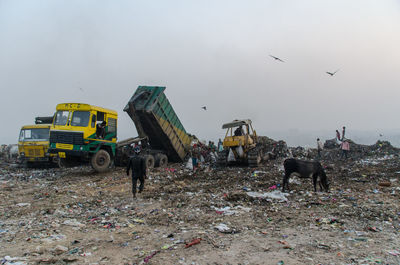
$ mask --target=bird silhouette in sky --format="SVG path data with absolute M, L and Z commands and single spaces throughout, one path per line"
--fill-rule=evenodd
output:
M 279 58 L 272 55 L 269 56 L 278 61 L 285 62 L 283 60 Z
M 380 137 L 384 136 L 382 135 L 384 134 L 379 134 Z
M 339 70 L 340 69 L 336 70 L 336 71 L 332 73 L 333 72 L 325 72 L 328 74 L 332 76 L 336 74 Z
M 207 110 L 207 108 L 208 107 L 205 106 L 201 107 L 203 110 Z
M 79 90 L 83 92 L 83 88 L 79 87 Z

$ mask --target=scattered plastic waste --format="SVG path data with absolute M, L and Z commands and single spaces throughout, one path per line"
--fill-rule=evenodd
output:
M 257 192 L 247 192 L 247 195 L 254 198 L 269 199 L 277 200 L 285 202 L 289 200 L 285 197 L 289 195 L 288 193 L 284 193 L 280 191 L 275 190 L 275 191 L 263 193 Z

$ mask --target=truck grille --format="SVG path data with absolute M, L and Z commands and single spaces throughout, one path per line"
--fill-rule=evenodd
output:
M 77 145 L 82 145 L 84 144 L 83 137 L 83 133 L 79 132 L 57 131 L 50 131 L 50 143 L 59 143 Z
M 26 152 L 25 150 L 25 155 L 28 157 L 43 157 L 44 155 L 43 149 L 41 148 L 36 148 L 30 147 L 32 148 L 25 148 Z

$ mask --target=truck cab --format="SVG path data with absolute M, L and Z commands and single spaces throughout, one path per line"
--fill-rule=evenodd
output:
M 51 162 L 55 162 L 57 155 L 48 153 L 49 143 L 49 133 L 51 125 L 49 124 L 37 124 L 33 125 L 26 125 L 21 127 L 18 144 L 18 149 L 20 161 L 29 165 L 43 163 Z
M 103 172 L 110 166 L 115 156 L 117 137 L 117 121 L 118 115 L 116 111 L 83 103 L 63 103 L 57 105 L 55 117 L 50 129 L 50 145 L 49 152 L 58 154 L 60 163 L 60 166 L 72 166 L 78 164 L 90 162 L 91 166 L 98 172 Z

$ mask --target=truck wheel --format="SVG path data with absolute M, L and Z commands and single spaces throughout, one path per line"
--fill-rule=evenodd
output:
M 155 160 L 153 156 L 154 155 L 146 155 L 144 156 L 146 167 L 149 168 L 153 168 L 155 164 Z
M 155 167 L 163 167 L 167 166 L 168 162 L 168 157 L 164 154 L 157 154 L 155 158 Z
M 104 172 L 107 170 L 111 163 L 111 159 L 109 154 L 107 151 L 103 150 L 99 150 L 97 153 L 92 156 L 91 161 L 91 166 L 98 172 Z

